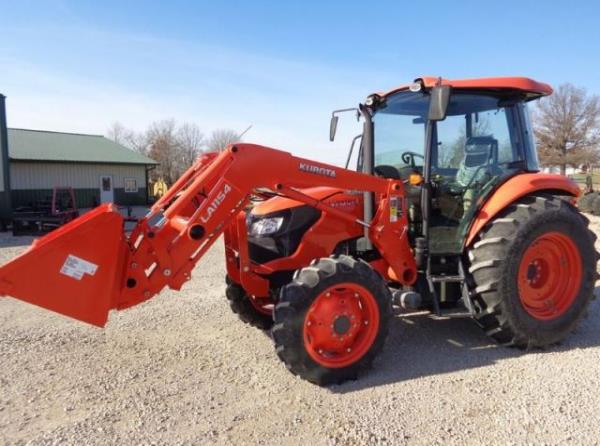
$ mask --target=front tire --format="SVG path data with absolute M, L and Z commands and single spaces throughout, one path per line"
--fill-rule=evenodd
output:
M 566 201 L 550 195 L 524 197 L 506 209 L 485 227 L 468 253 L 470 262 L 471 284 L 476 311 L 476 319 L 488 335 L 500 343 L 525 348 L 547 346 L 561 341 L 573 330 L 583 315 L 593 295 L 596 273 L 597 254 L 594 247 L 596 237 L 588 228 L 588 220 Z
M 293 373 L 313 383 L 320 385 L 338 384 L 347 380 L 356 379 L 359 374 L 370 367 L 374 359 L 382 348 L 388 331 L 388 323 L 392 314 L 390 293 L 383 279 L 365 262 L 343 255 L 333 258 L 322 258 L 310 266 L 298 271 L 291 283 L 281 289 L 279 301 L 275 307 L 272 334 L 278 356 Z
M 226 296 L 230 307 L 233 312 L 238 315 L 239 319 L 243 322 L 262 330 L 268 330 L 273 326 L 272 310 L 266 302 L 264 303 L 248 295 L 242 286 L 236 283 L 226 276 Z

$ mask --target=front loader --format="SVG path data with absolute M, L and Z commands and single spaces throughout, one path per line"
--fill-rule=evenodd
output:
M 468 314 L 497 342 L 522 348 L 543 347 L 561 341 L 577 324 L 592 297 L 596 276 L 595 236 L 588 228 L 588 221 L 573 205 L 580 189 L 565 177 L 540 173 L 526 103 L 552 93 L 550 86 L 525 78 L 495 78 L 456 81 L 424 77 L 388 92 L 372 94 L 354 110 L 364 123 L 354 170 L 328 165 L 258 145 L 238 143 L 219 153 L 204 154 L 167 192 L 126 236 L 123 219 L 113 204 L 103 205 L 34 242 L 27 251 L 0 269 L 0 292 L 97 326 L 104 326 L 112 309 L 122 310 L 149 299 L 167 286 L 178 291 L 189 279 L 196 263 L 222 234 L 225 245 L 226 295 L 233 311 L 245 322 L 270 331 L 279 357 L 292 372 L 316 384 L 341 383 L 368 368 L 383 345 L 394 307 L 432 311 L 436 314 Z M 335 135 L 339 115 L 333 112 L 331 138 Z

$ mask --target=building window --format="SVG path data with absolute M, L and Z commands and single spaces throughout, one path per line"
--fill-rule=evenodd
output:
M 106 192 L 112 191 L 111 190 L 111 177 L 110 177 L 104 176 L 106 177 L 102 177 L 102 190 Z
M 124 181 L 124 191 L 127 193 L 137 193 L 138 191 L 137 183 L 135 178 L 125 178 Z

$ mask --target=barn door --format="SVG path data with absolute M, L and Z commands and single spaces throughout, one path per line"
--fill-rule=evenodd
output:
M 100 178 L 100 199 L 101 203 L 115 202 L 114 200 L 113 177 L 110 175 L 102 175 Z

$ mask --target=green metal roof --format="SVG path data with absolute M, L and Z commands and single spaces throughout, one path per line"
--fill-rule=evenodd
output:
M 154 165 L 158 163 L 151 159 L 112 141 L 101 135 L 80 134 L 24 129 L 8 128 L 8 142 L 9 156 L 11 160 L 26 160 L 64 162 L 110 163 Z

